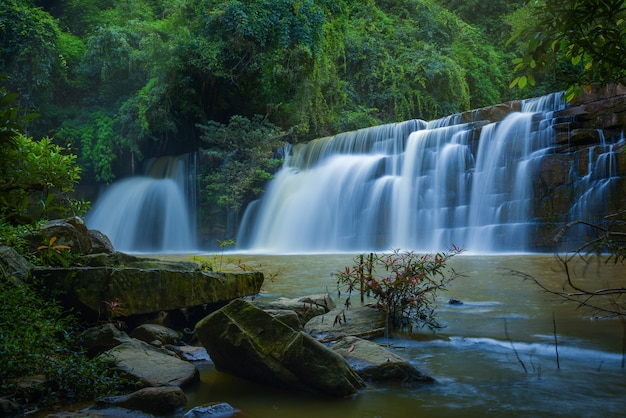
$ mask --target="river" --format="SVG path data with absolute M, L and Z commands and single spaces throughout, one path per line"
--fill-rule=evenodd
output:
M 622 416 L 626 407 L 626 370 L 624 366 L 624 325 L 617 319 L 592 317 L 592 312 L 561 301 L 543 292 L 531 282 L 510 274 L 512 270 L 526 272 L 557 289 L 566 278 L 553 255 L 506 255 L 478 256 L 461 254 L 450 262 L 457 272 L 465 274 L 450 285 L 448 291 L 440 294 L 439 319 L 446 327 L 434 334 L 426 330 L 377 342 L 391 345 L 394 351 L 437 380 L 438 384 L 420 387 L 380 384 L 371 384 L 357 395 L 343 399 L 332 399 L 318 395 L 288 392 L 248 382 L 217 371 L 209 364 L 201 365 L 201 384 L 188 392 L 189 408 L 207 402 L 223 401 L 242 411 L 246 417 L 325 417 L 505 417 L 599 417 Z M 352 263 L 354 254 L 268 255 L 224 254 L 224 262 L 234 258 L 248 267 L 264 271 L 268 279 L 259 298 L 269 300 L 282 296 L 293 297 L 327 291 L 336 297 L 336 281 L 332 273 Z M 573 271 L 588 286 L 626 286 L 624 265 L 600 265 L 593 263 L 585 267 L 578 263 Z M 447 303 L 450 298 L 462 300 L 462 305 L 452 305 Z

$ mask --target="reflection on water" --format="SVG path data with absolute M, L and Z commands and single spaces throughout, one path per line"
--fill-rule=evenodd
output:
M 371 385 L 356 396 L 337 400 L 310 394 L 292 393 L 261 386 L 215 371 L 211 365 L 203 365 L 201 386 L 188 393 L 190 407 L 204 402 L 226 401 L 250 417 L 446 417 L 560 416 L 591 417 L 621 416 L 626 406 L 626 370 L 622 368 L 624 328 L 617 319 L 591 318 L 590 312 L 559 301 L 539 290 L 534 284 L 509 274 L 510 270 L 524 271 L 558 287 L 565 278 L 552 256 L 461 256 L 455 258 L 451 265 L 466 276 L 452 283 L 448 292 L 440 295 L 439 318 L 447 327 L 434 335 L 425 330 L 411 336 L 400 336 L 388 341 L 399 355 L 410 360 L 416 367 L 436 378 L 439 384 L 426 387 Z M 336 283 L 332 273 L 352 263 L 353 255 L 301 255 L 279 256 L 233 255 L 245 263 L 276 277 L 265 285 L 261 298 L 291 297 L 328 291 L 335 296 Z M 594 265 L 587 268 L 583 281 L 600 286 L 626 284 L 624 266 L 604 265 L 599 269 Z M 554 326 L 557 331 L 559 360 L 557 365 L 554 337 Z M 461 299 L 463 305 L 450 305 L 446 303 L 449 298 Z M 584 269 L 579 265 L 574 271 L 581 275 Z

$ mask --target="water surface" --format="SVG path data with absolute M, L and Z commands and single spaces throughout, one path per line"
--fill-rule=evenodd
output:
M 258 385 L 218 372 L 210 365 L 202 365 L 202 383 L 188 394 L 191 407 L 205 402 L 225 401 L 252 417 L 458 417 L 508 417 L 543 416 L 597 417 L 622 416 L 626 407 L 626 371 L 623 367 L 624 327 L 617 319 L 593 317 L 591 312 L 560 301 L 542 292 L 532 283 L 510 275 L 510 270 L 523 271 L 557 287 L 566 279 L 552 255 L 477 256 L 460 255 L 450 265 L 466 275 L 452 283 L 448 292 L 440 293 L 439 318 L 447 327 L 435 334 L 422 330 L 412 335 L 397 335 L 391 340 L 375 340 L 392 346 L 395 352 L 438 381 L 436 385 L 419 387 L 373 384 L 355 396 L 344 399 L 333 399 L 311 394 L 293 393 Z M 270 277 L 259 297 L 268 300 L 283 296 L 292 297 L 328 291 L 335 297 L 336 281 L 332 274 L 352 262 L 354 254 L 321 254 L 317 255 L 225 255 L 264 272 Z M 623 266 L 591 264 L 585 268 L 579 265 L 574 269 L 576 276 L 593 286 L 626 285 Z M 462 305 L 447 304 L 450 298 L 462 300 Z M 556 326 L 558 350 L 553 340 Z

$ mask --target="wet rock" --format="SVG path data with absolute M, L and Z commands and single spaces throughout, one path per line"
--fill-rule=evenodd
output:
M 331 346 L 333 350 L 343 356 L 353 369 L 366 381 L 385 382 L 420 383 L 435 383 L 434 379 L 418 370 L 407 361 L 394 353 L 374 342 L 354 337 L 344 337 Z
M 78 340 L 79 345 L 86 350 L 89 356 L 93 357 L 126 342 L 131 342 L 131 338 L 124 332 L 120 330 L 110 323 L 106 323 L 95 327 L 89 328 L 80 334 Z
M 183 415 L 183 418 L 226 418 L 242 416 L 239 410 L 233 408 L 230 404 L 222 402 L 213 404 L 194 407 Z
M 282 297 L 272 302 L 255 301 L 254 304 L 261 309 L 270 311 L 283 310 L 293 311 L 297 313 L 302 324 L 306 323 L 313 317 L 324 314 L 337 307 L 329 294 L 318 294 L 294 298 L 286 298 Z
M 359 306 L 348 309 L 338 308 L 320 316 L 314 317 L 305 324 L 304 331 L 308 333 L 319 340 L 329 341 L 338 339 L 346 336 L 375 337 L 384 335 L 385 319 L 385 315 L 383 311 L 369 306 Z
M 103 354 L 118 369 L 145 386 L 175 386 L 182 387 L 197 382 L 199 378 L 199 371 L 194 365 L 177 357 L 174 353 L 154 347 L 142 341 L 132 340 L 116 347 Z
M 98 407 L 109 406 L 119 407 L 131 410 L 137 410 L 159 416 L 171 415 L 180 410 L 186 405 L 187 399 L 182 389 L 178 387 L 173 387 L 151 387 L 142 389 L 127 395 L 108 397 L 98 400 Z
M 100 231 L 96 230 L 90 230 L 88 231 L 91 242 L 91 254 L 102 253 L 110 254 L 115 252 L 114 247 L 108 236 Z
M 335 396 L 344 396 L 356 393 L 364 384 L 361 378 L 353 371 L 342 357 L 303 332 L 295 330 L 248 302 L 241 300 L 236 300 L 206 317 L 195 326 L 199 340 L 206 349 L 215 365 L 216 369 L 264 384 L 269 384 L 293 389 L 297 388 L 317 391 Z
M 210 357 L 204 347 L 190 346 L 176 346 L 171 348 L 182 360 L 189 361 L 211 361 Z M 166 348 L 171 349 L 168 345 Z
M 158 324 L 142 324 L 133 330 L 130 336 L 134 338 L 148 343 L 152 343 L 157 340 L 161 345 L 174 344 L 180 340 L 180 336 L 175 330 Z

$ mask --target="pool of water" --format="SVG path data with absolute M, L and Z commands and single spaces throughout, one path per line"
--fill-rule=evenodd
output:
M 540 417 L 599 417 L 622 416 L 626 407 L 626 370 L 623 365 L 624 325 L 617 319 L 593 316 L 591 311 L 561 301 L 542 291 L 531 282 L 510 274 L 511 269 L 527 273 L 556 288 L 562 285 L 565 275 L 552 255 L 471 256 L 462 255 L 454 258 L 450 264 L 464 276 L 453 282 L 448 291 L 440 294 L 439 318 L 447 327 L 434 334 L 424 329 L 411 335 L 395 335 L 393 339 L 376 341 L 390 345 L 392 350 L 438 381 L 436 385 L 414 386 L 372 384 L 356 395 L 341 400 L 313 394 L 286 391 L 256 384 L 216 371 L 210 363 L 201 364 L 201 384 L 187 391 L 189 407 L 210 402 L 228 402 L 246 417 L 459 417 Z M 252 268 L 264 271 L 268 279 L 259 298 L 270 300 L 281 296 L 293 297 L 329 291 L 332 297 L 336 295 L 336 281 L 332 273 L 352 263 L 354 255 L 342 254 L 271 256 L 225 254 Z M 573 273 L 580 282 L 591 287 L 626 286 L 626 275 L 623 265 L 576 265 Z M 462 300 L 462 305 L 452 305 L 447 303 L 450 298 Z

